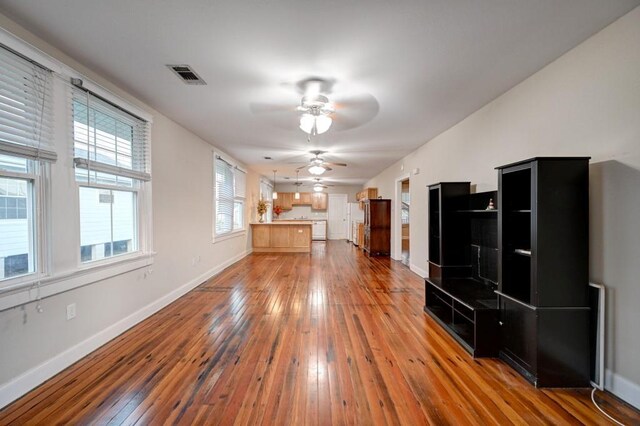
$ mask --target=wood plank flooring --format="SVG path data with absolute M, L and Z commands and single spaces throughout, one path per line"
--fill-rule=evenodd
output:
M 530 424 L 609 424 L 590 402 L 589 390 L 536 390 L 499 359 L 472 359 L 423 312 L 424 283 L 400 263 L 384 258 L 369 258 L 345 242 L 313 243 L 313 254 L 252 254 L 80 361 L 0 412 L 0 424 L 335 424 Z M 610 394 L 598 393 L 598 400 L 610 412 L 628 424 L 640 423 L 640 414 Z

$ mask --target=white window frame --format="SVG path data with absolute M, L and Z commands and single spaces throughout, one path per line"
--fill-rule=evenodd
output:
M 68 205 L 72 212 L 79 212 L 79 189 L 73 185 L 60 189 L 69 182 L 75 182 L 75 168 L 66 166 L 74 163 L 66 142 L 73 139 L 69 127 L 69 119 L 65 109 L 69 107 L 66 92 L 70 78 L 82 79 L 85 88 L 149 123 L 148 144 L 148 155 L 151 156 L 151 148 L 153 114 L 121 97 L 6 30 L 0 27 L 0 44 L 54 72 L 53 99 L 53 136 L 51 150 L 36 148 L 35 152 L 40 159 L 34 168 L 36 180 L 33 187 L 35 206 L 34 234 L 37 244 L 38 272 L 0 281 L 0 311 L 18 306 L 139 269 L 148 268 L 144 275 L 151 274 L 155 255 L 153 248 L 152 181 L 144 182 L 137 197 L 138 227 L 138 251 L 130 255 L 116 256 L 105 261 L 79 265 L 80 259 L 79 214 L 67 216 L 62 227 L 58 215 L 54 218 L 51 199 L 65 195 L 61 201 Z M 61 247 L 52 239 L 55 218 L 56 232 L 70 232 L 69 240 L 77 249 L 70 246 Z M 35 149 L 10 147 L 5 155 L 33 156 Z M 62 263 L 53 260 L 54 250 L 74 250 Z M 63 159 L 53 165 L 59 155 Z M 55 141 L 63 141 L 57 147 Z M 8 148 L 1 143 L 0 148 Z
M 32 219 L 29 224 L 29 244 L 33 257 L 33 272 L 9 278 L 0 279 L 0 297 L 6 291 L 16 287 L 27 286 L 37 283 L 48 277 L 51 269 L 51 252 L 49 245 L 51 228 L 50 203 L 50 162 L 56 162 L 57 156 L 53 147 L 53 136 L 49 130 L 44 130 L 40 127 L 41 134 L 44 138 L 34 141 L 17 142 L 9 140 L 0 140 L 0 154 L 16 158 L 26 158 L 28 167 L 26 172 L 17 172 L 0 169 L 0 177 L 25 180 L 31 183 L 31 194 L 27 198 L 27 208 L 31 211 Z M 19 57 L 48 73 L 53 71 L 38 53 L 23 42 L 0 28 L 0 48 L 13 53 Z M 44 114 L 52 118 L 52 105 L 43 100 L 44 104 L 38 106 Z M 47 90 L 49 96 L 53 95 L 53 84 Z M 53 75 L 49 73 L 49 85 L 53 80 Z
M 246 172 L 243 168 L 239 167 L 237 163 L 224 154 L 216 151 L 212 151 L 213 172 L 212 185 L 213 202 L 212 205 L 213 209 L 212 214 L 212 241 L 215 243 L 228 239 L 246 235 L 247 228 L 246 211 L 247 206 L 246 199 L 246 188 L 244 197 L 238 197 L 235 193 L 235 174 L 236 170 L 246 174 Z M 227 232 L 221 233 L 216 233 L 216 217 L 217 199 L 218 199 L 216 191 L 216 158 L 219 157 L 234 168 L 234 202 L 241 201 L 243 205 L 242 220 L 242 228 L 238 229 L 233 229 Z M 234 221 L 232 217 L 232 227 Z M 245 179 L 245 187 L 246 185 L 246 177 Z
M 49 168 L 47 163 L 28 159 L 31 163 L 30 169 L 26 172 L 14 172 L 0 169 L 0 178 L 12 178 L 30 181 L 32 185 L 32 196 L 27 198 L 28 209 L 32 212 L 33 219 L 29 225 L 30 233 L 30 239 L 29 244 L 33 253 L 33 272 L 0 280 L 0 289 L 12 287 L 23 284 L 36 282 L 47 276 L 50 268 L 50 251 L 46 250 L 48 240 L 50 211 L 48 203 L 49 198 L 47 190 L 49 181 Z M 0 152 L 5 155 L 9 154 Z
M 76 199 L 77 224 L 76 237 L 76 267 L 78 271 L 84 272 L 88 270 L 102 268 L 106 266 L 119 264 L 154 255 L 152 241 L 151 179 L 149 174 L 148 180 L 138 180 L 134 178 L 132 187 L 96 183 L 88 181 L 77 181 L 75 167 L 70 167 L 76 187 L 75 195 Z M 80 191 L 82 187 L 135 193 L 135 220 L 136 250 L 124 254 L 114 255 L 100 259 L 82 262 L 81 250 L 80 207 Z M 90 90 L 88 91 L 94 95 L 122 110 L 127 111 L 127 105 L 122 106 L 115 100 Z M 73 116 L 71 112 L 71 128 L 69 136 L 72 151 L 75 151 L 75 140 L 73 130 Z M 151 156 L 151 133 L 149 128 L 147 154 Z M 73 96 L 69 96 L 70 110 L 73 110 Z M 111 174 L 118 175 L 116 167 Z M 145 116 L 144 120 L 150 123 Z M 104 170 L 110 172 L 112 170 Z

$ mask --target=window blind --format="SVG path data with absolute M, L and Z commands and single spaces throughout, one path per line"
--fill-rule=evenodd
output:
M 52 83 L 53 77 L 51 71 L 5 48 L 0 45 L 0 153 L 31 159 L 53 162 L 57 160 L 57 156 L 52 146 Z
M 246 198 L 246 173 L 237 167 L 234 167 L 233 171 L 234 173 L 234 196 L 240 198 Z
M 215 160 L 215 200 L 216 212 L 215 233 L 219 235 L 233 231 L 234 190 L 235 188 L 234 179 L 234 167 L 220 157 L 216 155 Z
M 149 126 L 147 122 L 102 99 L 90 92 L 74 85 L 72 89 L 73 128 L 74 142 L 73 146 L 74 164 L 78 168 L 144 181 L 151 181 L 150 166 L 149 133 Z

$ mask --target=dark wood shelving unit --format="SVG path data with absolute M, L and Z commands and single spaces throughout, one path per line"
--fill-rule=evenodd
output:
M 538 387 L 580 387 L 589 385 L 589 321 L 588 272 L 588 158 L 540 157 L 499 167 L 498 223 L 499 259 L 499 280 L 500 331 L 501 339 L 499 356 Z
M 498 349 L 498 300 L 495 290 L 497 282 L 497 210 L 485 210 L 491 198 L 497 203 L 497 192 L 470 194 L 470 182 L 444 182 L 428 186 L 429 214 L 429 277 L 425 279 L 425 312 L 433 318 L 474 357 L 496 356 Z
M 368 199 L 364 201 L 364 244 L 363 246 L 365 253 L 371 256 L 390 256 L 391 216 L 391 200 L 387 199 Z

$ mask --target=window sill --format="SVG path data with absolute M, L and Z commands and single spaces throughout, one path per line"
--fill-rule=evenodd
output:
M 112 261 L 78 269 L 65 273 L 61 273 L 32 280 L 4 288 L 0 288 L 0 311 L 25 304 L 34 301 L 38 298 L 37 283 L 40 282 L 40 298 L 43 299 L 64 292 L 123 274 L 138 269 L 153 265 L 155 253 L 150 253 L 139 253 L 134 256 L 129 256 Z
M 233 231 L 233 232 L 213 237 L 213 244 L 230 239 L 239 237 L 247 235 L 246 234 L 246 229 L 240 229 L 242 230 Z

